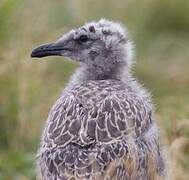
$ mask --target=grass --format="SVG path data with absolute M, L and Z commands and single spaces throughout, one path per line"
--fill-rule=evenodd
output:
M 74 27 L 82 24 L 86 21 L 97 19 L 104 17 L 115 20 L 119 20 L 126 24 L 136 44 L 136 57 L 137 63 L 134 70 L 136 76 L 146 87 L 152 91 L 154 102 L 156 106 L 156 119 L 160 127 L 161 135 L 161 140 L 167 156 L 168 168 L 167 179 L 173 180 L 188 179 L 189 175 L 189 100 L 189 70 L 189 54 L 188 49 L 189 43 L 189 10 L 189 2 L 184 0 L 165 1 L 155 0 L 150 1 L 146 0 L 139 2 L 137 0 L 119 1 L 108 0 L 103 1 L 97 0 L 84 1 L 49 1 L 35 0 L 31 1 L 23 0 L 16 1 L 10 0 L 2 0 L 0 3 L 0 37 L 1 41 L 0 52 L 0 145 L 0 179 L 10 180 L 15 179 L 24 180 L 31 179 L 35 179 L 35 156 L 40 140 L 41 133 L 49 110 L 73 72 L 76 66 L 75 64 L 60 58 L 50 58 L 42 60 L 31 61 L 29 56 L 31 51 L 36 45 L 57 39 L 61 34 Z

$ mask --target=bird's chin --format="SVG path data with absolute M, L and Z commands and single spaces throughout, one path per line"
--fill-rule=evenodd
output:
M 64 52 L 60 55 L 67 58 L 73 61 L 78 62 L 84 62 L 83 58 L 79 58 L 81 57 L 76 53 L 74 53 L 70 51 L 71 52 Z

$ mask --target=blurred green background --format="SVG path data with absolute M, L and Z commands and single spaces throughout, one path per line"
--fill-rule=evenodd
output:
M 48 59 L 38 60 L 31 60 L 30 55 L 32 49 L 38 45 L 47 42 L 56 40 L 63 33 L 73 28 L 81 25 L 87 21 L 98 20 L 102 17 L 112 20 L 120 21 L 126 25 L 136 45 L 136 54 L 135 58 L 137 62 L 134 71 L 136 76 L 146 87 L 152 91 L 154 102 L 156 106 L 156 119 L 160 127 L 161 135 L 161 140 L 165 151 L 168 167 L 167 179 L 176 180 L 184 180 L 189 178 L 189 0 L 145 0 L 141 1 L 135 0 L 65 0 L 48 0 L 44 1 L 40 0 L 0 0 L 0 180 L 20 180 L 35 179 L 35 155 L 40 142 L 41 133 L 49 110 L 61 91 L 76 67 L 74 63 L 66 61 L 62 58 L 49 57 Z

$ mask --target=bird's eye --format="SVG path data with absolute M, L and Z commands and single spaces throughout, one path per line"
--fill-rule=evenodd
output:
M 80 43 L 81 42 L 85 42 L 88 41 L 88 37 L 85 35 L 81 35 L 79 38 Z

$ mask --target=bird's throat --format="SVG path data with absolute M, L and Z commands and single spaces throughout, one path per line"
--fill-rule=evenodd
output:
M 129 73 L 130 74 L 127 68 L 128 67 L 123 66 L 115 67 L 117 68 L 109 69 L 105 70 L 99 67 L 100 68 L 94 68 L 86 66 L 82 66 L 78 68 L 74 74 L 71 79 L 71 84 L 79 84 L 92 80 L 104 80 L 113 79 L 117 80 L 128 81 L 126 80 L 130 77 Z

